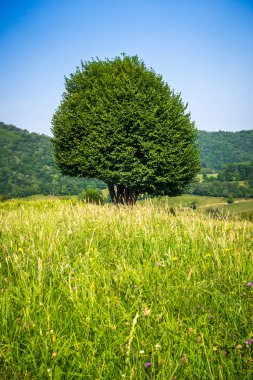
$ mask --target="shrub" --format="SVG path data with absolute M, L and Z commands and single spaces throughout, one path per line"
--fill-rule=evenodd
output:
M 79 200 L 84 201 L 88 203 L 100 204 L 104 204 L 105 203 L 105 199 L 102 192 L 100 190 L 96 189 L 92 189 L 90 188 L 79 194 L 79 197 L 78 195 Z
M 191 204 L 191 208 L 194 210 L 198 209 L 197 208 L 197 202 L 195 201 L 194 200 Z
M 0 194 L 0 202 L 3 202 L 7 200 L 9 198 L 4 194 Z
M 229 204 L 233 204 L 234 201 L 232 196 L 230 193 L 227 198 L 227 203 Z

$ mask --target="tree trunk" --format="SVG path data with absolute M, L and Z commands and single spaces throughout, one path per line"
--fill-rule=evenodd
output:
M 108 188 L 112 203 L 116 203 L 116 197 L 115 188 L 113 183 L 108 182 Z
M 119 185 L 115 185 L 112 183 L 108 183 L 108 187 L 112 203 L 116 204 L 129 205 L 133 205 L 136 203 L 139 192 L 135 189 L 131 189 L 123 187 L 125 186 Z

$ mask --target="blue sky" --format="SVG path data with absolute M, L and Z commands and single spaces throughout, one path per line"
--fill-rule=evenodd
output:
M 0 121 L 34 132 L 50 134 L 52 115 L 59 104 L 64 90 L 64 77 L 75 71 L 81 60 L 89 60 L 93 57 L 112 58 L 123 52 L 130 55 L 138 55 L 146 64 L 160 74 L 175 92 L 180 92 L 198 129 L 212 131 L 222 130 L 233 131 L 253 128 L 253 0 L 98 0 L 0 0 L 0 49 L 1 53 L 0 66 Z

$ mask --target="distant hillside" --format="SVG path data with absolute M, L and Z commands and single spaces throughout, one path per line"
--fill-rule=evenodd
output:
M 213 132 L 199 131 L 199 142 L 201 150 L 201 159 L 203 167 L 208 167 L 216 169 L 221 169 L 222 165 L 226 164 L 244 162 L 253 160 L 253 130 L 247 130 L 249 131 L 231 132 Z
M 0 194 L 10 197 L 19 197 L 37 194 L 71 195 L 77 194 L 89 186 L 104 188 L 105 184 L 103 182 L 96 180 L 66 177 L 61 175 L 54 162 L 51 139 L 47 136 L 22 130 L 12 125 L 7 125 L 0 121 Z M 248 131 L 234 132 L 211 132 L 199 131 L 199 140 L 201 151 L 201 159 L 203 167 L 209 167 L 218 170 L 225 164 L 252 161 L 253 155 L 253 130 Z
M 62 176 L 54 163 L 51 139 L 47 136 L 34 133 L 19 129 L 12 125 L 6 125 L 0 121 L 0 194 L 10 197 L 21 197 L 36 194 L 72 195 L 77 194 L 89 186 L 104 188 L 102 181 L 77 178 L 73 178 Z

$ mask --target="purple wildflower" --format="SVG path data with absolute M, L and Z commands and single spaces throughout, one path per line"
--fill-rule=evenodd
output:
M 253 343 L 253 339 L 247 339 L 246 342 L 247 345 L 251 345 Z
M 197 305 L 196 307 L 197 309 L 201 309 L 203 307 L 201 305 Z
M 152 365 L 152 363 L 150 362 L 145 362 L 144 365 L 146 367 L 151 367 Z
M 252 287 L 253 285 L 253 283 L 251 282 L 247 282 L 247 287 Z

